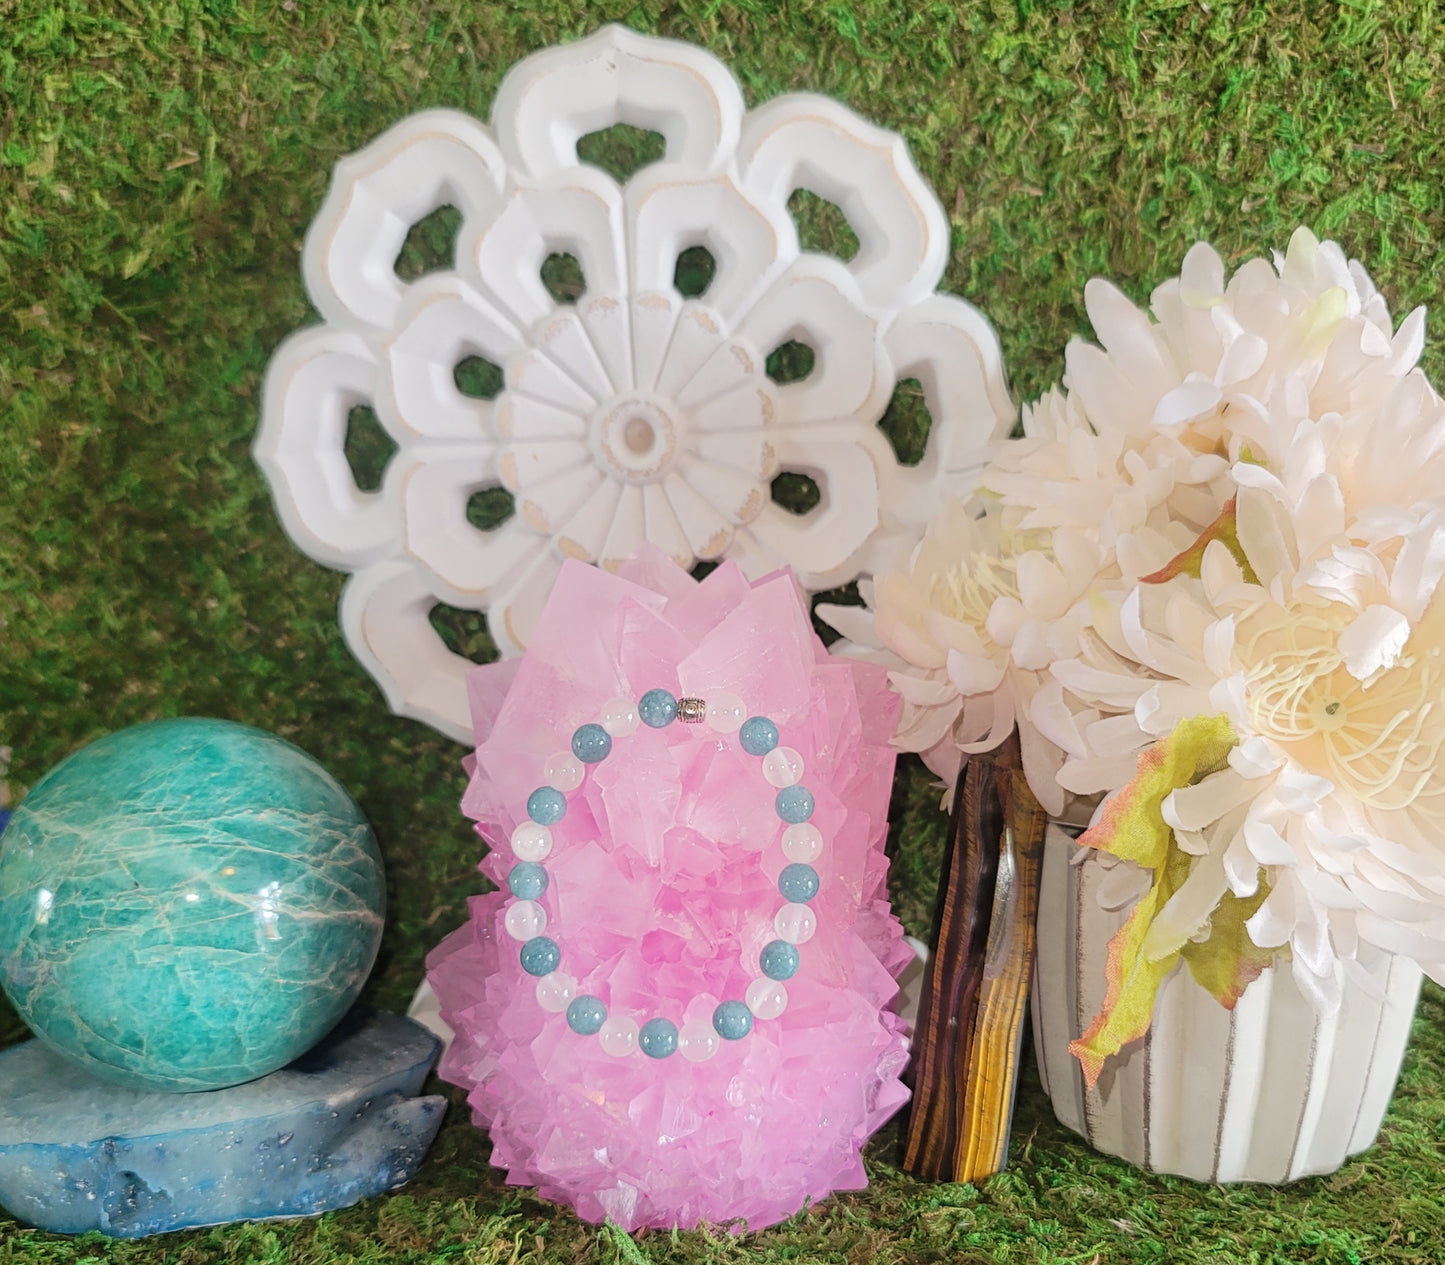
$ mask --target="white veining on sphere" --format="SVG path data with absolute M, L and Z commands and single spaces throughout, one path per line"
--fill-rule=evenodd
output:
M 307 289 L 326 323 L 291 335 L 271 359 L 256 447 L 287 533 L 316 561 L 351 572 L 340 614 L 348 645 L 381 685 L 390 706 L 465 742 L 471 737 L 463 675 L 469 662 L 448 649 L 428 618 L 437 603 L 486 613 L 501 654 L 520 654 L 564 557 L 616 567 L 647 539 L 684 565 L 731 557 L 752 579 L 787 564 L 815 591 L 870 574 L 917 539 L 944 496 L 967 494 L 990 442 L 1013 420 L 996 336 L 973 306 L 936 291 L 949 250 L 949 222 L 900 139 L 825 97 L 784 95 L 748 113 L 729 69 L 702 49 L 609 26 L 583 41 L 538 52 L 511 69 L 497 94 L 490 127 L 454 110 L 430 110 L 410 117 L 340 163 L 302 252 Z M 667 154 L 621 185 L 576 157 L 579 138 L 619 122 L 661 132 Z M 861 245 L 851 263 L 803 251 L 787 206 L 793 191 L 806 188 L 842 208 Z M 447 203 L 462 215 L 452 267 L 405 284 L 393 268 L 410 226 Z M 901 378 L 920 381 L 933 423 L 922 463 L 903 468 L 877 424 Z M 368 403 L 396 448 L 377 492 L 358 488 L 344 452 L 350 409 Z M 575 305 L 556 303 L 540 278 L 544 259 L 562 252 L 580 261 L 586 290 Z M 771 483 L 781 469 L 808 475 L 822 493 L 814 510 L 794 516 L 771 501 Z M 685 299 L 673 285 L 678 255 L 700 244 L 715 258 L 715 275 L 702 297 Z M 493 401 L 464 396 L 452 372 L 471 355 L 501 366 L 505 388 Z M 792 340 L 812 347 L 816 365 L 802 381 L 779 386 L 764 371 L 769 352 Z M 468 521 L 469 500 L 489 488 L 511 493 L 514 514 L 489 530 Z
M 310 1047 L 351 1004 L 370 970 L 383 932 L 381 862 L 372 833 L 340 785 L 305 754 L 273 737 L 220 721 L 180 720 L 120 731 L 74 753 L 31 791 L 8 825 L 0 858 L 0 983 L 29 1027 L 92 1074 L 126 1084 L 168 1090 L 210 1090 L 262 1076 Z

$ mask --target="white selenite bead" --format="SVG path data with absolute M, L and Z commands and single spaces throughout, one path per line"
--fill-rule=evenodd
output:
M 782 983 L 766 977 L 760 977 L 750 984 L 745 993 L 745 1003 L 757 1019 L 773 1019 L 782 1014 L 788 1004 L 788 993 Z
M 542 934 L 546 927 L 547 919 L 545 910 L 541 904 L 532 900 L 517 900 L 509 905 L 504 916 L 504 926 L 509 936 L 516 940 L 524 942 Z
M 554 971 L 538 979 L 535 991 L 538 1003 L 545 1010 L 552 1013 L 559 1013 L 566 1010 L 576 994 L 577 982 L 571 975 L 558 971 Z
M 639 718 L 636 706 L 632 701 L 618 698 L 610 701 L 602 708 L 598 722 L 611 737 L 625 737 L 631 735 L 639 727 Z
M 790 862 L 810 864 L 820 856 L 823 846 L 823 838 L 817 828 L 810 823 L 806 822 L 789 826 L 783 833 L 781 842 L 783 853 Z
M 515 828 L 511 836 L 511 847 L 514 854 L 520 861 L 540 862 L 550 853 L 553 842 L 551 830 L 548 826 L 532 821 L 525 821 Z
M 563 794 L 568 793 L 580 786 L 585 776 L 585 766 L 571 751 L 560 751 L 548 758 L 544 775 L 546 783 Z
M 721 692 L 707 697 L 707 722 L 714 731 L 721 733 L 735 733 L 741 726 L 748 714 L 743 700 L 736 695 L 728 692 Z
M 683 1025 L 679 1033 L 678 1048 L 684 1058 L 693 1063 L 705 1062 L 715 1056 L 721 1045 L 721 1039 L 710 1023 L 699 1021 L 693 1021 Z
M 817 926 L 817 919 L 813 911 L 807 904 L 797 903 L 789 903 L 782 906 L 775 916 L 774 926 L 779 938 L 795 946 L 805 943 L 813 937 Z
M 762 768 L 764 776 L 771 785 L 777 788 L 783 788 L 794 785 L 801 781 L 804 773 L 804 764 L 801 755 L 794 749 L 784 746 L 779 746 L 770 751 L 763 757 Z
M 615 1057 L 623 1057 L 633 1052 L 638 1047 L 639 1025 L 628 1016 L 612 1016 L 605 1021 L 598 1034 L 599 1041 L 604 1051 L 609 1055 Z

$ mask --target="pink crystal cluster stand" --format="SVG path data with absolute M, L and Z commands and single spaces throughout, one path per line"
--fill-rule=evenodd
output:
M 897 975 L 912 957 L 886 899 L 884 846 L 898 704 L 879 666 L 831 657 L 813 632 L 800 588 L 787 571 L 751 583 L 729 562 L 698 583 L 657 550 L 647 547 L 617 574 L 567 563 L 524 657 L 475 669 L 468 681 L 478 742 L 463 808 L 493 847 L 480 867 L 503 890 L 472 899 L 469 921 L 432 952 L 428 976 L 456 1038 L 440 1066 L 441 1075 L 467 1089 L 476 1122 L 491 1131 L 494 1163 L 593 1222 L 608 1219 L 627 1228 L 689 1226 L 703 1220 L 757 1229 L 835 1191 L 865 1187 L 862 1144 L 908 1097 L 899 1077 L 907 1057 L 902 1021 L 889 1011 Z M 819 883 L 807 906 L 815 920 L 780 1011 L 767 985 L 767 947 L 779 941 L 780 890 L 788 891 L 787 820 L 736 727 L 677 724 L 629 729 L 580 781 L 567 774 L 566 814 L 549 826 L 545 890 L 523 889 L 539 910 L 506 920 L 521 902 L 507 886 L 518 859 L 508 841 L 528 822 L 528 796 L 564 770 L 574 733 L 653 689 L 682 699 L 735 696 L 770 721 L 803 768 L 822 847 L 812 863 Z M 600 1038 L 568 1024 L 568 1001 L 595 998 L 615 1032 L 673 1029 L 688 1038 L 674 1049 Z M 717 1013 L 750 996 L 759 1000 L 746 1039 L 705 1040 Z M 540 980 L 522 961 L 538 921 L 561 958 Z

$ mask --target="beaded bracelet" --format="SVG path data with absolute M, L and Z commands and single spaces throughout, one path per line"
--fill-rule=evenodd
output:
M 544 783 L 528 795 L 526 820 L 516 827 L 509 842 L 517 861 L 507 877 L 512 898 L 503 917 L 506 932 L 521 943 L 522 970 L 537 978 L 538 1003 L 549 1012 L 565 1012 L 569 1029 L 582 1036 L 597 1035 L 604 1052 L 620 1058 L 637 1049 L 658 1060 L 677 1052 L 692 1062 L 703 1062 L 719 1052 L 721 1040 L 741 1040 L 751 1032 L 755 1019 L 768 1020 L 781 1015 L 789 1002 L 784 982 L 795 975 L 801 962 L 798 950 L 816 931 L 816 917 L 809 904 L 819 890 L 819 876 L 811 863 L 822 853 L 822 835 L 811 823 L 814 796 L 802 785 L 803 761 L 797 750 L 779 744 L 779 730 L 772 720 L 758 715 L 747 719 L 743 701 L 733 694 L 714 695 L 711 700 L 678 698 L 665 689 L 649 689 L 636 704 L 620 699 L 607 703 L 598 720 L 577 727 L 568 750 L 548 759 Z M 778 938 L 765 945 L 758 956 L 761 975 L 746 988 L 744 1000 L 725 1000 L 715 1008 L 710 1024 L 692 1022 L 680 1028 L 666 1017 L 652 1017 L 640 1026 L 629 1016 L 611 1015 L 599 997 L 576 994 L 577 980 L 559 970 L 562 949 L 546 934 L 546 913 L 539 901 L 550 883 L 543 861 L 554 846 L 551 828 L 566 816 L 567 794 L 581 786 L 588 766 L 598 764 L 610 754 L 614 738 L 629 736 L 641 724 L 660 730 L 676 721 L 688 724 L 707 723 L 716 733 L 735 733 L 745 753 L 760 758 L 764 777 L 776 789 L 775 810 L 785 824 L 780 846 L 788 862 L 778 878 L 778 889 L 786 902 L 773 919 Z

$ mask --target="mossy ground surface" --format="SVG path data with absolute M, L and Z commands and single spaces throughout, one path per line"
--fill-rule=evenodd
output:
M 614 21 L 703 44 L 732 65 L 751 105 L 792 89 L 825 92 L 904 136 L 951 214 L 955 239 L 945 286 L 983 306 L 999 330 L 1017 397 L 1031 398 L 1060 375 L 1065 340 L 1083 331 L 1082 284 L 1102 272 L 1140 299 L 1203 237 L 1233 261 L 1278 246 L 1303 222 L 1365 261 L 1397 312 L 1439 300 L 1445 252 L 1445 105 L 1440 18 L 1429 3 L 956 3 L 951 0 L 796 0 L 787 4 L 541 0 L 530 6 L 318 0 L 0 0 L 0 746 L 12 746 L 17 790 L 82 743 L 123 725 L 179 713 L 226 716 L 282 733 L 333 768 L 372 818 L 390 866 L 391 920 L 370 1000 L 404 1007 L 428 947 L 463 918 L 465 897 L 478 889 L 475 838 L 455 809 L 462 783 L 455 746 L 389 713 L 342 643 L 335 618 L 342 577 L 310 563 L 285 539 L 250 454 L 266 358 L 286 332 L 313 319 L 299 276 L 299 246 L 336 160 L 414 109 L 444 104 L 486 116 L 502 73 L 521 55 Z M 455 1106 L 430 1161 L 406 1191 L 310 1222 L 217 1228 L 129 1244 L 55 1238 L 0 1219 L 0 1262 L 418 1261 L 783 1262 L 1441 1262 L 1445 1253 L 1445 1001 L 1430 986 L 1381 1143 L 1333 1177 L 1282 1188 L 1210 1188 L 1149 1175 L 1091 1153 L 1057 1125 L 1027 1068 L 1008 1171 L 978 1187 L 922 1183 L 898 1171 L 896 1126 L 869 1148 L 871 1189 L 831 1200 L 776 1229 L 740 1240 L 705 1231 L 625 1237 L 503 1186 L 481 1135 Z M 892 893 L 910 930 L 927 929 L 943 823 L 921 768 L 902 766 Z M 421 269 L 446 243 L 444 218 L 414 236 L 402 267 Z M 848 237 L 821 207 L 800 206 L 812 234 L 846 254 Z M 446 635 L 474 653 L 487 649 L 481 621 L 450 616 Z M 902 393 L 896 414 L 898 443 L 917 445 L 915 402 Z M 358 421 L 353 455 L 361 468 L 384 457 Z M 1436 335 L 1424 358 L 1437 382 L 1445 361 Z M 0 1037 L 21 1035 L 7 1012 Z

